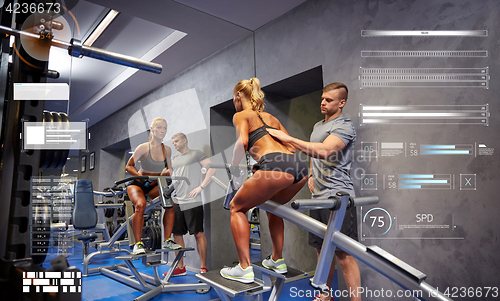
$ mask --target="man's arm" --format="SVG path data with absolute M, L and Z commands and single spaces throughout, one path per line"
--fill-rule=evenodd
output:
M 210 168 L 207 172 L 204 179 L 199 186 L 195 188 L 189 193 L 189 197 L 193 198 L 197 196 L 210 182 L 212 180 L 211 177 L 215 174 L 216 170 L 214 168 Z M 210 159 L 206 158 L 198 162 L 203 166 L 204 166 L 209 163 L 212 163 Z
M 286 143 L 282 141 L 287 149 L 291 152 L 294 153 L 296 152 L 296 148 L 290 143 Z M 287 131 L 278 120 L 279 124 L 279 130 L 280 130 L 286 134 L 289 135 L 289 133 Z
M 212 168 L 210 168 L 206 173 L 205 177 L 200 186 L 203 190 L 211 181 L 212 179 L 212 176 L 216 173 L 216 169 Z M 205 160 L 200 161 L 200 163 L 202 166 L 206 166 L 206 164 L 212 163 L 210 159 L 209 158 L 203 159 Z
M 344 149 L 346 145 L 340 138 L 334 135 L 329 135 L 322 143 L 308 142 L 292 137 L 282 131 L 271 129 L 266 130 L 273 136 L 285 143 L 289 143 L 293 146 L 298 150 L 312 157 L 320 159 L 326 159 L 331 156 Z

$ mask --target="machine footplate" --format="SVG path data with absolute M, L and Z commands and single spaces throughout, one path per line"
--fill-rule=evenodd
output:
M 136 254 L 138 255 L 131 254 L 115 257 L 115 260 L 137 260 L 142 258 L 146 256 L 151 257 L 149 256 L 155 255 L 160 253 L 175 252 L 182 252 L 191 251 L 195 249 L 193 248 L 182 248 L 180 249 L 175 249 L 177 250 L 171 249 L 158 249 L 154 251 L 147 252 L 143 254 Z
M 254 262 L 256 263 L 252 263 L 252 266 L 263 273 L 269 274 L 273 276 L 283 278 L 286 280 L 302 276 L 306 276 L 309 274 L 305 272 L 294 268 L 288 267 L 287 268 L 287 273 L 282 274 L 278 273 L 273 270 L 267 268 L 262 265 L 262 262 Z
M 115 260 L 137 260 L 142 258 L 146 256 L 155 255 L 155 252 L 147 252 L 143 254 L 136 254 L 138 255 L 131 254 L 119 256 L 115 257 Z
M 236 281 L 223 278 L 220 274 L 220 270 L 215 270 L 205 273 L 196 275 L 197 279 L 207 284 L 216 289 L 225 293 L 231 297 L 235 297 L 238 294 L 253 290 L 264 287 L 259 279 L 256 279 L 257 282 L 247 284 Z
M 181 252 L 192 251 L 195 249 L 191 247 L 192 248 L 188 248 L 172 249 L 156 249 L 155 252 L 158 253 L 176 252 Z

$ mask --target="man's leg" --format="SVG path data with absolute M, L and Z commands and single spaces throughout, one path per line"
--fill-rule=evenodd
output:
M 207 245 L 207 241 L 205 236 L 203 232 L 199 232 L 194 234 L 196 240 L 198 253 L 199 253 L 201 265 L 201 268 L 206 268 Z
M 340 264 L 346 284 L 348 290 L 351 291 L 357 292 L 358 288 L 361 287 L 360 271 L 356 261 L 354 257 L 346 252 L 340 250 L 336 251 L 336 255 Z M 361 301 L 361 296 L 355 294 L 351 296 L 351 301 Z
M 183 248 L 185 247 L 185 243 L 183 237 L 183 235 L 173 234 L 174 240 L 177 244 L 181 245 L 182 249 Z M 184 267 L 183 259 L 182 256 L 177 266 L 180 270 L 181 269 Z M 175 252 L 176 256 L 178 253 L 179 252 Z

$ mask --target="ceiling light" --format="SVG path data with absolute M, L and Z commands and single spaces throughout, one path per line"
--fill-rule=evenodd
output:
M 116 17 L 119 13 L 118 11 L 114 10 L 110 10 L 95 29 L 93 31 L 86 39 L 83 44 L 83 45 L 87 46 L 91 46 L 104 31 L 111 23 Z

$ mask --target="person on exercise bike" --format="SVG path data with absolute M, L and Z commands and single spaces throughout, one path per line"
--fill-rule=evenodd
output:
M 138 146 L 127 163 L 126 170 L 131 176 L 170 176 L 173 170 L 168 166 L 172 166 L 171 159 L 171 151 L 170 147 L 164 145 L 162 141 L 166 134 L 167 130 L 167 123 L 165 119 L 158 117 L 152 120 L 150 130 L 149 141 Z M 127 184 L 127 192 L 130 199 L 135 206 L 135 212 L 132 221 L 132 228 L 136 243 L 133 248 L 133 254 L 144 254 L 146 251 L 141 238 L 144 221 L 144 213 L 146 206 L 146 195 L 152 199 L 159 197 L 159 188 L 156 180 L 152 181 L 146 180 L 133 180 Z M 178 249 L 182 247 L 170 238 L 174 223 L 175 214 L 173 208 L 166 209 L 163 217 L 164 237 L 164 241 L 162 247 L 168 249 Z M 139 161 L 141 164 L 140 169 L 136 170 L 135 165 Z
M 233 174 L 238 174 L 238 166 L 248 149 L 250 154 L 260 165 L 260 169 L 244 182 L 230 203 L 231 228 L 238 255 L 239 264 L 234 267 L 224 268 L 219 271 L 222 277 L 244 283 L 250 283 L 254 281 L 253 269 L 250 263 L 249 246 L 250 232 L 248 220 L 246 214 L 248 210 L 269 200 L 282 204 L 288 203 L 306 183 L 308 171 L 307 166 L 295 152 L 295 148 L 288 144 L 278 141 L 267 133 L 266 128 L 274 128 L 287 132 L 277 118 L 268 113 L 264 112 L 264 94 L 260 88 L 260 81 L 256 78 L 251 79 L 240 81 L 233 90 L 233 102 L 237 112 L 233 117 L 233 123 L 237 130 L 237 141 L 234 148 L 231 170 Z M 282 255 L 284 240 L 284 224 L 281 218 L 268 212 L 269 226 L 273 247 L 272 255 L 262 262 L 262 265 L 279 273 L 287 273 L 287 267 Z

